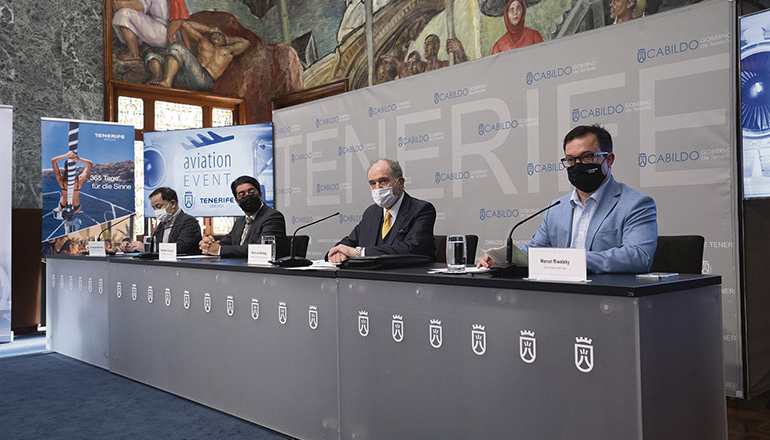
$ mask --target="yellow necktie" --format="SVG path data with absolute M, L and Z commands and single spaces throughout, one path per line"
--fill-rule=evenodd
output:
M 386 213 L 383 225 L 382 232 L 382 239 L 384 239 L 388 233 L 391 228 L 391 215 L 389 211 L 386 211 Z

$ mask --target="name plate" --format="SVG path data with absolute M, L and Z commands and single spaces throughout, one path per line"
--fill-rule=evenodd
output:
M 105 241 L 90 241 L 87 243 L 89 252 L 89 256 L 104 257 L 106 256 Z
M 247 264 L 252 265 L 270 265 L 270 260 L 272 252 L 272 245 L 268 244 L 248 244 L 248 259 Z
M 177 248 L 176 243 L 159 243 L 159 260 L 164 261 L 177 261 Z
M 529 279 L 536 280 L 555 281 L 587 282 L 586 253 L 585 249 L 565 248 L 536 248 L 530 247 L 528 256 L 529 266 Z

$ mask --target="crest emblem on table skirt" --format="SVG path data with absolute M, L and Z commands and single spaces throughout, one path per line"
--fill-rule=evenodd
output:
M 577 337 L 575 345 L 575 364 L 578 370 L 585 373 L 592 371 L 594 364 L 594 352 L 591 339 L 583 337 Z
M 395 342 L 402 342 L 404 335 L 404 328 L 403 317 L 400 315 L 392 315 L 392 336 Z
M 430 343 L 432 347 L 437 348 L 441 348 L 443 341 L 443 331 L 441 321 L 436 319 L 430 319 Z
M 519 347 L 520 345 L 520 356 L 522 360 L 526 363 L 533 363 L 536 358 L 536 344 L 535 333 L 531 331 L 527 330 L 520 331 Z
M 366 337 L 369 333 L 369 321 L 368 312 L 364 311 L 359 311 L 358 322 L 358 329 L 359 333 L 362 337 Z

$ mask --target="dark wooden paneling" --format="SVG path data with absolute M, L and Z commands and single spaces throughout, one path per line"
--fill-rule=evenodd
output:
M 36 332 L 41 321 L 41 249 L 40 245 L 42 232 L 42 209 L 12 209 L 12 311 L 11 324 L 14 334 L 23 334 Z

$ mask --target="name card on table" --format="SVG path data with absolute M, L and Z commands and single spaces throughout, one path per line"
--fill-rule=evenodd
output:
M 106 256 L 105 241 L 89 241 L 87 244 L 89 252 L 89 256 L 104 257 Z
M 176 243 L 159 243 L 159 261 L 177 261 L 177 247 Z
M 272 252 L 272 244 L 248 244 L 248 259 L 247 264 L 252 265 L 270 265 L 270 260 Z
M 528 255 L 529 280 L 558 281 L 587 282 L 586 253 L 585 249 L 565 248 L 536 248 L 530 247 Z

